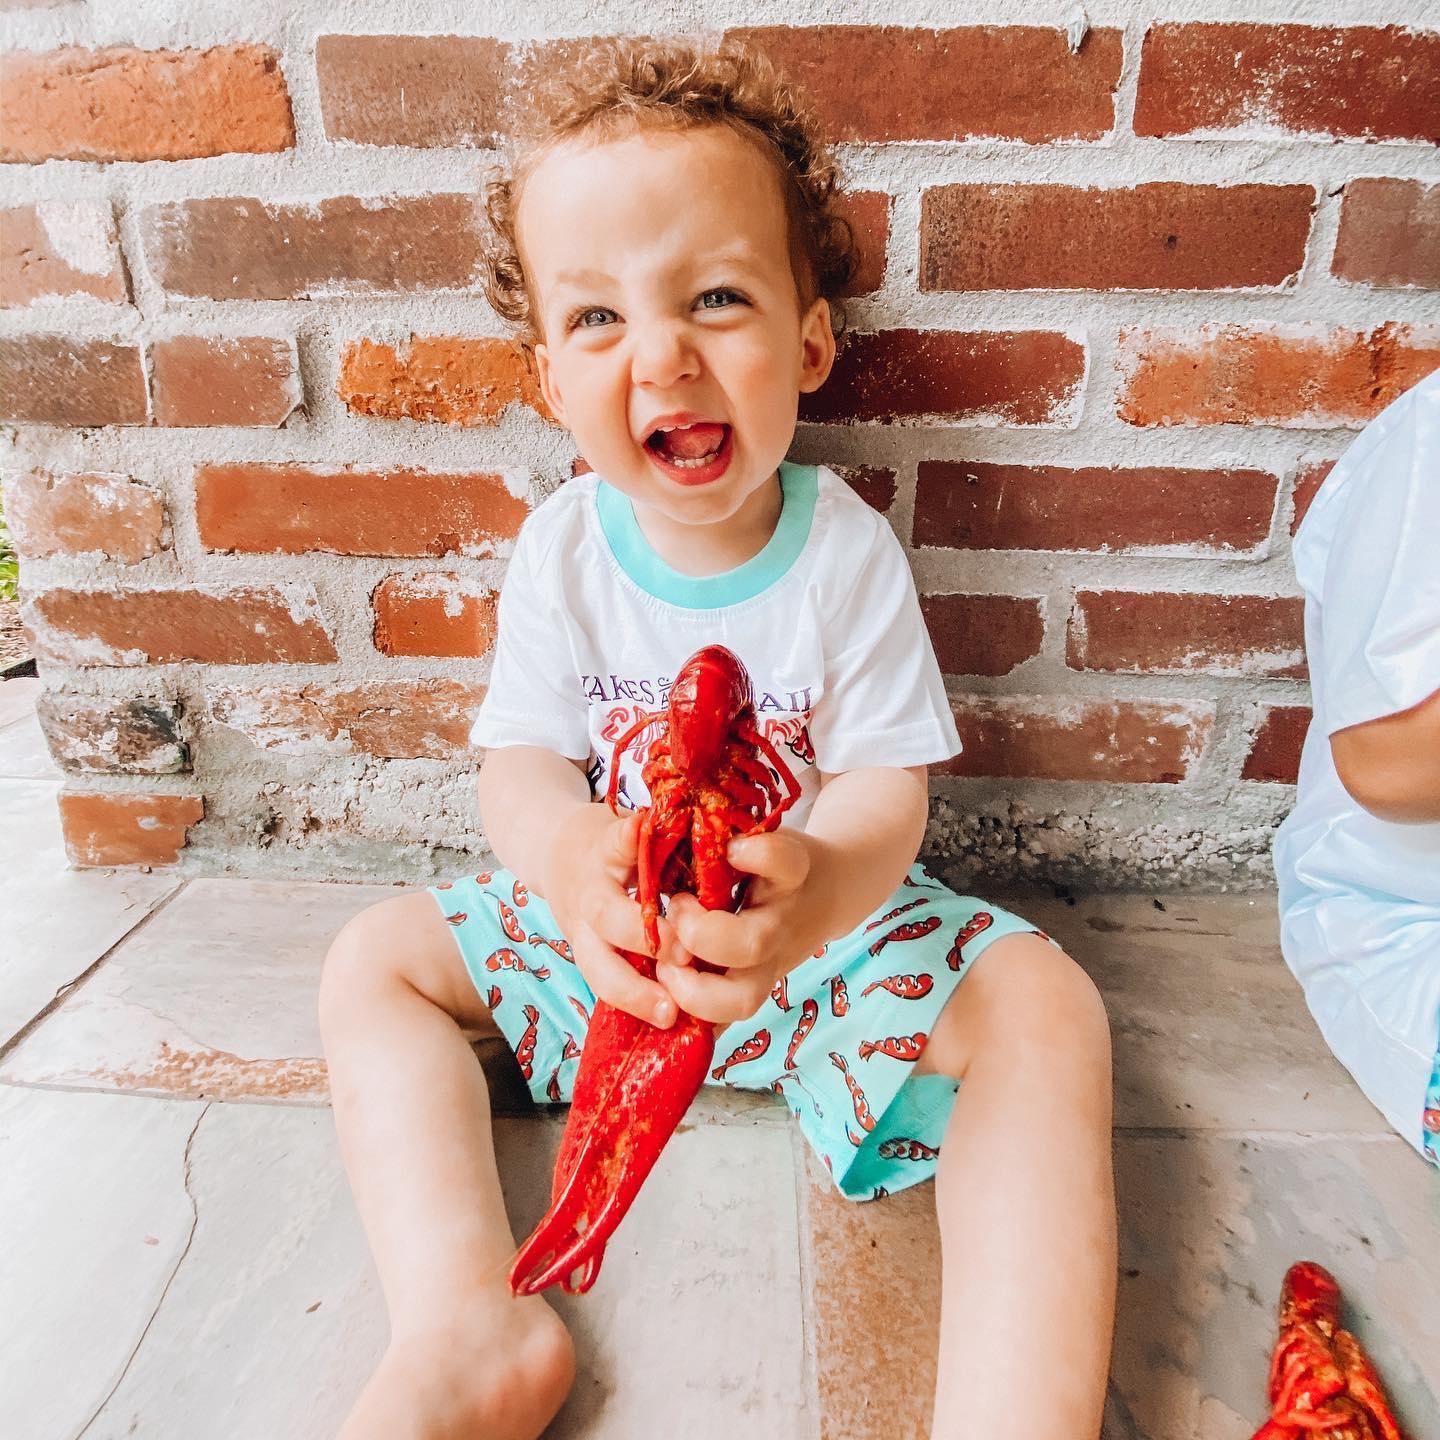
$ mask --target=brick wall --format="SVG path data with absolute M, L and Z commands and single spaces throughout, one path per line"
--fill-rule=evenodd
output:
M 1242 883 L 1263 880 L 1307 719 L 1300 606 L 1287 551 L 1295 517 L 1356 428 L 1440 360 L 1440 35 L 1423 2 L 1090 4 L 1088 34 L 1071 4 L 976 3 L 962 28 L 933 29 L 940 6 L 857 4 L 841 29 L 820 2 L 628 3 L 587 6 L 589 34 L 701 25 L 744 32 L 813 90 L 841 144 L 866 260 L 851 308 L 854 335 L 826 388 L 806 401 L 791 458 L 838 467 L 907 544 L 967 749 L 935 782 L 929 852 L 957 882 Z M 481 162 L 524 99 L 526 67 L 554 63 L 583 39 L 516 5 L 464 11 L 440 3 L 232 6 L 1 0 L 0 462 L 46 687 L 41 721 L 70 778 L 61 812 L 76 863 L 181 863 L 270 873 L 423 876 L 459 868 L 482 845 L 463 736 L 487 675 L 497 591 L 517 525 L 577 462 L 480 294 L 471 200 Z

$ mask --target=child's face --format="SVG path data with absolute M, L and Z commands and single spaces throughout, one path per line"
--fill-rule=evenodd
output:
M 636 503 L 683 524 L 718 525 L 736 516 L 748 498 L 772 480 L 793 439 L 800 393 L 819 389 L 833 364 L 834 346 L 826 303 L 820 298 L 802 315 L 788 254 L 786 220 L 779 178 L 757 149 L 722 125 L 680 134 L 642 133 L 596 146 L 563 148 L 543 159 L 523 189 L 517 236 L 544 342 L 535 349 L 543 394 L 594 469 Z M 720 475 L 666 468 L 645 443 L 656 421 L 680 410 L 729 426 L 730 460 Z

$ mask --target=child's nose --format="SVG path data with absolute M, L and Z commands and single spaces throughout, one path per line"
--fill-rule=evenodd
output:
M 670 321 L 656 321 L 637 328 L 632 326 L 632 378 L 636 384 L 660 387 L 673 385 L 676 381 L 691 378 L 699 372 L 700 364 L 698 353 L 684 325 Z

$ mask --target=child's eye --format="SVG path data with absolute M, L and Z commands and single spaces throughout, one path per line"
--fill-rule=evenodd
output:
M 579 328 L 599 328 L 588 323 L 589 317 L 593 315 L 613 315 L 614 312 L 604 307 L 589 307 L 572 312 L 566 323 L 566 329 Z
M 703 292 L 701 296 L 702 308 L 710 309 L 723 307 L 703 303 L 713 296 L 727 296 L 741 303 L 745 303 L 743 298 L 736 290 L 720 287 Z

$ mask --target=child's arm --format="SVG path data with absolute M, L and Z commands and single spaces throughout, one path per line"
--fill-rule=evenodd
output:
M 618 1008 L 667 1028 L 675 1020 L 675 1003 L 662 985 L 642 977 L 616 952 L 619 946 L 644 953 L 646 946 L 639 906 L 626 889 L 635 867 L 639 820 L 635 816 L 615 817 L 603 806 L 592 803 L 583 765 L 539 746 L 507 746 L 487 751 L 479 782 L 480 813 L 491 845 L 500 861 L 547 901 L 572 949 L 577 963 L 594 993 Z M 673 953 L 673 934 L 662 920 L 662 953 Z
M 724 976 L 700 972 L 665 958 L 656 973 L 684 1010 L 715 1022 L 739 1021 L 755 1013 L 777 981 L 825 943 L 853 930 L 895 890 L 920 848 L 928 813 L 926 766 L 904 768 L 872 767 L 825 778 L 804 832 L 784 830 L 731 843 L 732 864 L 756 877 L 740 914 L 704 910 L 692 896 L 677 896 L 670 902 L 669 917 L 683 949 L 732 972 Z
M 1341 783 L 1357 803 L 1381 819 L 1399 823 L 1440 822 L 1440 690 L 1412 709 L 1339 730 L 1330 736 L 1332 757 Z

